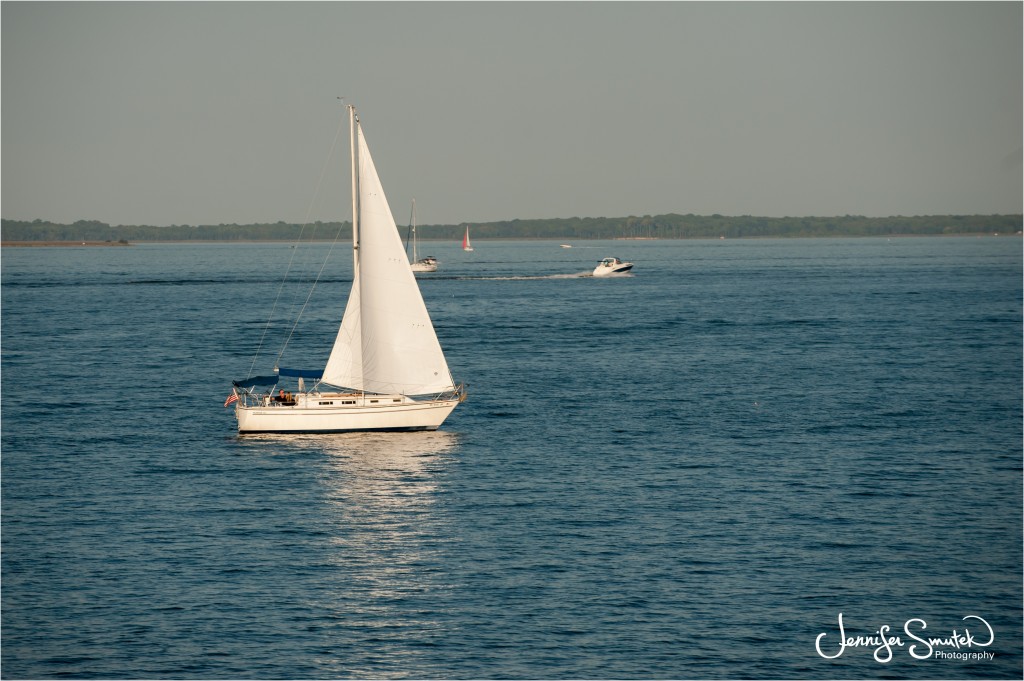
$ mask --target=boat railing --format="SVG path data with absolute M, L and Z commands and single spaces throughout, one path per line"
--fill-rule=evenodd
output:
M 290 400 L 282 398 L 271 392 L 256 392 L 238 391 L 239 399 L 240 404 L 245 407 L 254 407 L 276 405 L 295 405 L 294 399 Z
M 236 389 L 240 406 L 250 408 L 254 407 L 297 406 L 300 402 L 309 403 L 315 400 L 325 398 L 361 398 L 365 400 L 370 393 L 360 393 L 354 392 L 342 393 L 336 392 L 322 393 L 315 389 L 306 391 L 291 392 L 283 389 L 275 389 L 259 392 L 252 390 Z M 431 401 L 438 401 L 457 400 L 461 403 L 466 400 L 468 386 L 463 382 L 449 389 L 435 394 L 408 398 L 414 401 L 426 400 Z

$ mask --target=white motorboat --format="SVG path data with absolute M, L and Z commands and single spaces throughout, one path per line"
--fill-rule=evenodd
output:
M 613 257 L 609 257 L 602 260 L 593 271 L 593 276 L 598 277 L 625 273 L 631 270 L 635 265 L 630 262 L 624 262 L 617 258 Z
M 353 195 L 353 278 L 350 294 L 333 348 L 323 369 L 309 370 L 275 368 L 272 375 L 254 376 L 235 382 L 224 406 L 234 404 L 239 433 L 328 433 L 352 431 L 402 431 L 435 430 L 465 397 L 464 387 L 454 383 L 390 210 L 354 107 L 349 106 Z

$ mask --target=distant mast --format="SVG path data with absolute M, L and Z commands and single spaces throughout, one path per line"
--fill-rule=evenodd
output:
M 467 224 L 462 244 L 463 251 L 470 252 L 474 250 L 470 243 L 469 232 L 469 226 Z

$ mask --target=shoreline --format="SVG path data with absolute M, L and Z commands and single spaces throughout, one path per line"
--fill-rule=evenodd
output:
M 122 241 L 113 242 L 111 241 L 79 241 L 4 241 L 0 242 L 0 247 L 124 247 L 132 245 L 131 243 Z
M 517 237 L 477 238 L 473 239 L 482 242 L 497 241 L 547 241 L 567 243 L 571 242 L 604 241 L 688 241 L 711 240 L 753 240 L 776 239 L 834 239 L 849 238 L 860 239 L 883 238 L 924 238 L 928 237 L 955 238 L 973 237 L 978 238 L 989 238 L 1022 237 L 1022 233 L 989 233 L 967 232 L 965 233 L 848 235 L 808 236 L 793 236 L 773 235 L 738 237 L 689 237 L 683 238 L 637 237 L 593 238 L 579 237 L 545 237 L 539 238 Z M 64 241 L 1 241 L 0 247 L 125 247 L 144 244 L 295 244 L 293 240 L 144 240 L 128 242 L 124 241 L 80 241 L 76 240 Z M 448 239 L 419 239 L 423 242 L 448 243 Z M 332 239 L 305 241 L 300 243 L 331 243 Z

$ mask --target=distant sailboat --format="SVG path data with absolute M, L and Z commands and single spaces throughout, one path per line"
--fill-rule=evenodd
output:
M 275 369 L 276 374 L 237 380 L 224 406 L 234 404 L 239 433 L 304 433 L 315 432 L 436 430 L 465 396 L 463 386 L 455 385 L 408 260 L 353 106 L 349 106 L 353 195 L 353 282 L 340 328 L 325 367 L 321 370 Z M 294 394 L 278 387 L 285 376 L 297 379 L 298 389 Z M 305 390 L 304 381 L 313 380 L 313 388 Z
M 463 250 L 467 252 L 471 252 L 474 250 L 470 242 L 469 233 L 469 226 L 467 225 L 462 245 Z
M 434 272 L 437 270 L 438 262 L 436 258 L 429 256 L 421 259 L 417 259 L 416 211 L 415 199 L 412 200 L 412 212 L 410 222 L 412 253 L 410 260 L 410 267 L 413 272 Z

